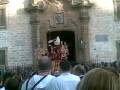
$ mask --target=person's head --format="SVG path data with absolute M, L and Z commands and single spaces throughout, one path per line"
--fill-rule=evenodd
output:
M 0 74 L 0 86 L 2 83 L 2 76 Z
M 69 61 L 67 60 L 62 60 L 60 63 L 60 68 L 62 72 L 65 72 L 70 71 L 71 67 L 71 65 Z
M 14 76 L 14 73 L 10 72 L 5 72 L 3 75 L 3 85 L 5 83 L 7 79 Z
M 52 64 L 52 62 L 50 58 L 46 56 L 43 56 L 42 58 L 38 60 L 38 67 L 40 71 L 42 71 L 51 70 Z
M 19 86 L 19 81 L 17 79 L 13 78 L 9 78 L 5 83 L 5 90 L 18 90 Z
M 93 69 L 87 73 L 81 82 L 78 86 L 77 90 L 120 90 L 119 87 L 119 75 L 109 70 L 102 69 L 98 68 L 94 69 Z
M 80 75 L 84 75 L 86 71 L 85 70 L 84 66 L 83 66 L 79 64 L 77 66 L 76 64 L 73 68 L 73 72 L 72 70 L 73 74 L 80 76 Z

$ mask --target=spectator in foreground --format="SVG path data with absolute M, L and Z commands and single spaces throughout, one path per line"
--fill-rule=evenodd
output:
M 7 79 L 7 81 L 5 83 L 5 90 L 18 90 L 19 86 L 19 81 L 17 79 L 13 78 L 11 78 Z
M 94 69 L 93 69 L 86 74 L 85 77 L 78 86 L 77 90 L 120 90 L 119 85 L 120 85 L 119 80 L 119 75 L 116 73 L 109 70 L 102 69 L 98 68 Z
M 48 56 L 44 56 L 39 60 L 38 61 L 38 67 L 39 69 L 38 74 L 34 75 L 29 79 L 25 81 L 25 82 L 22 86 L 21 90 L 65 90 L 62 84 L 62 83 L 57 81 L 56 77 L 52 76 L 51 73 L 52 62 L 51 62 L 50 58 L 46 57 Z
M 76 88 L 78 84 L 80 81 L 80 80 L 79 76 L 77 76 L 73 74 L 70 73 L 71 67 L 70 62 L 68 60 L 64 60 L 60 62 L 60 67 L 62 74 L 61 75 L 57 77 L 58 81 L 59 81 L 63 82 L 65 89 L 63 90 L 76 90 Z
M 5 90 L 5 88 L 2 82 L 2 76 L 0 76 L 0 90 Z
M 85 70 L 84 66 L 79 64 L 77 66 L 76 64 L 73 68 L 73 69 L 72 73 L 80 77 L 81 80 L 84 76 L 86 71 Z
M 3 75 L 3 86 L 7 80 L 8 79 L 14 76 L 14 73 L 10 72 L 5 72 Z

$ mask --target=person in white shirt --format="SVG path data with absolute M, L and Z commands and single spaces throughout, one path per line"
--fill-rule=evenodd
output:
M 58 81 L 65 83 L 64 84 L 65 89 L 63 90 L 76 90 L 78 83 L 79 85 L 80 80 L 79 76 L 77 76 L 73 74 L 70 73 L 71 66 L 69 61 L 68 60 L 64 60 L 60 62 L 60 66 L 61 72 L 62 72 L 60 76 L 57 77 Z
M 52 76 L 50 70 L 51 72 L 51 67 L 52 63 L 50 59 L 51 58 L 46 57 L 48 56 L 44 56 L 40 59 L 42 60 L 38 60 L 38 65 L 39 69 L 38 74 L 31 76 L 33 77 L 25 81 L 21 88 L 21 90 L 65 90 L 63 84 L 63 83 L 57 81 L 56 77 Z
M 1 87 L 3 88 L 0 88 L 0 90 L 5 90 L 5 87 Z

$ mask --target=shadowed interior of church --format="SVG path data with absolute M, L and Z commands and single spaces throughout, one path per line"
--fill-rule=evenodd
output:
M 48 41 L 51 40 L 56 39 L 57 35 L 58 36 L 60 37 L 60 41 L 66 42 L 66 43 L 68 47 L 69 53 L 68 60 L 73 64 L 75 64 L 75 60 L 76 62 L 75 57 L 75 36 L 73 31 L 55 31 L 51 32 L 48 32 L 47 35 Z

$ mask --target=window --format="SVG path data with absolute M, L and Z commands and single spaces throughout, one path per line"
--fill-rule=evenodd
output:
M 113 0 L 114 4 L 114 15 L 115 21 L 116 21 L 120 20 L 120 0 Z
M 6 26 L 6 20 L 5 9 L 0 9 L 0 28 L 5 28 Z
M 120 60 L 120 40 L 117 40 L 116 42 L 117 54 L 117 60 Z
M 8 5 L 8 0 L 0 0 L 0 29 L 3 28 L 1 29 L 6 28 L 6 7 L 5 9 L 6 5 L 7 3 Z
M 5 56 L 5 50 L 0 50 L 0 65 L 5 65 L 5 58 L 6 54 Z

